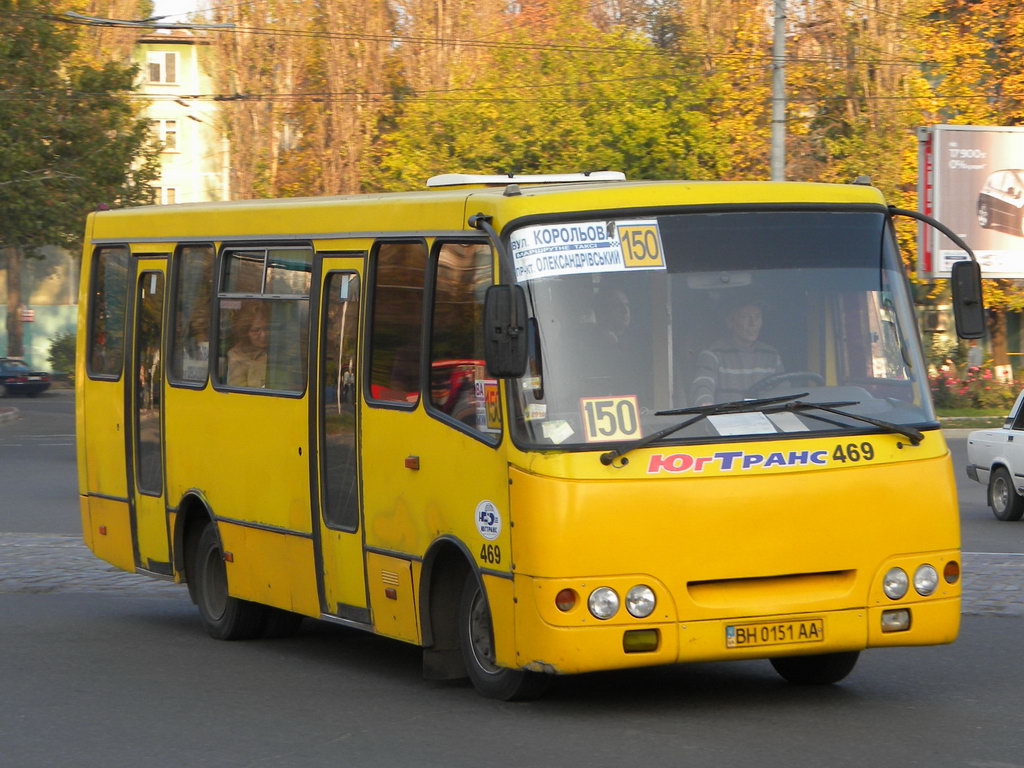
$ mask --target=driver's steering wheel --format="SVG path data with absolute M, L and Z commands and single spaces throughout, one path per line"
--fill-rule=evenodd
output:
M 748 396 L 756 396 L 784 382 L 798 380 L 803 380 L 816 386 L 823 386 L 825 383 L 824 377 L 817 373 L 809 371 L 792 371 L 771 375 L 753 384 L 747 391 Z

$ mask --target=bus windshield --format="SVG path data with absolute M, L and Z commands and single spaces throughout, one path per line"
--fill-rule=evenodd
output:
M 531 447 L 599 447 L 642 438 L 685 420 L 684 416 L 659 412 L 779 396 L 799 396 L 802 403 L 841 404 L 844 412 L 898 425 L 935 426 L 908 288 L 891 229 L 883 212 L 859 210 L 751 211 L 747 210 L 532 222 L 511 231 L 510 242 L 518 282 L 528 294 L 530 358 L 526 375 L 513 381 L 513 433 L 518 444 Z M 671 442 L 717 442 L 727 439 L 805 437 L 818 433 L 879 431 L 877 426 L 833 412 L 804 407 L 793 410 L 743 410 L 707 415 L 664 439 Z

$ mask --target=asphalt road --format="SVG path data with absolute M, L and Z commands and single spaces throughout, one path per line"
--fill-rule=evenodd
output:
M 382 638 L 311 621 L 292 639 L 225 643 L 207 638 L 182 587 L 110 570 L 79 545 L 70 395 L 57 392 L 35 400 L 0 401 L 21 408 L 23 419 L 0 424 L 0 766 L 15 768 L 207 767 L 322 766 L 647 766 L 920 766 L 1024 767 L 1024 730 L 1019 723 L 1024 674 L 1018 651 L 1024 632 L 1024 607 L 996 601 L 966 609 L 960 641 L 948 647 L 868 651 L 845 683 L 819 690 L 783 684 L 765 661 L 702 664 L 562 678 L 543 701 L 515 705 L 484 700 L 465 685 L 423 682 L 418 649 Z M 982 487 L 962 478 L 962 455 L 957 468 L 966 552 L 1024 552 L 1024 524 L 998 523 L 987 510 Z M 990 577 L 1022 581 L 1017 568 Z M 954 456 L 962 452 L 963 438 L 952 438 Z

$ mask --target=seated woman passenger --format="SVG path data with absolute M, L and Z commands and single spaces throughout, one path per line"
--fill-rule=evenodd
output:
M 240 317 L 236 324 L 238 342 L 228 351 L 227 359 L 228 363 L 227 385 L 232 386 L 255 388 L 263 388 L 266 383 L 268 338 L 269 328 L 266 313 L 261 309 Z

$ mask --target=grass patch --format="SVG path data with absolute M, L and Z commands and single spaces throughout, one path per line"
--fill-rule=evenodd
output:
M 941 425 L 945 428 L 968 429 L 983 429 L 996 428 L 1002 426 L 1007 412 L 990 410 L 964 408 L 962 409 L 937 409 L 937 414 Z

